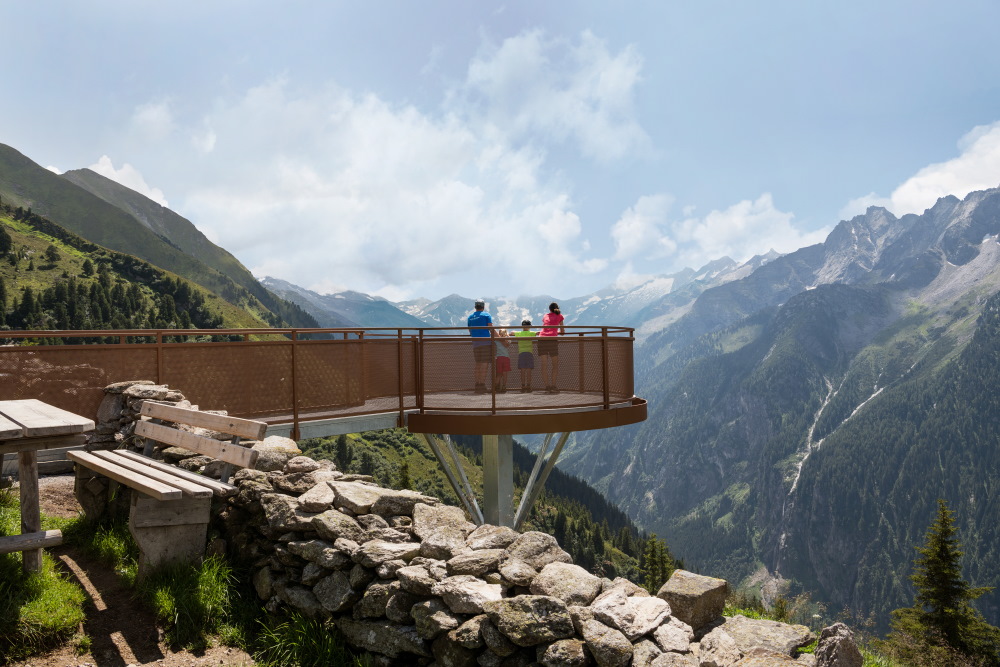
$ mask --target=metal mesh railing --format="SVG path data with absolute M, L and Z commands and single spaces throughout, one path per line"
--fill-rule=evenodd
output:
M 234 415 L 263 419 L 272 423 L 288 423 L 399 411 L 401 424 L 405 412 L 499 414 L 609 407 L 633 399 L 633 329 L 619 327 L 566 327 L 566 334 L 555 338 L 557 356 L 542 359 L 537 341 L 529 344 L 533 369 L 520 371 L 517 339 L 478 340 L 490 350 L 477 361 L 468 329 L 296 329 L 240 330 L 15 331 L 0 333 L 0 399 L 37 398 L 80 415 L 95 415 L 107 384 L 129 380 L 153 380 L 179 390 L 203 409 L 223 409 Z M 496 354 L 499 346 L 509 356 L 511 369 L 505 375 Z M 546 393 L 546 384 L 557 386 L 558 392 Z M 533 391 L 523 393 L 522 379 Z

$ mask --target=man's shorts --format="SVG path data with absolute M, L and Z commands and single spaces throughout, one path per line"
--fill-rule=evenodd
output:
M 546 356 L 558 356 L 558 340 L 554 337 L 538 337 L 538 347 L 539 355 Z
M 520 352 L 518 358 L 518 369 L 534 369 L 534 356 L 532 352 Z
M 485 364 L 490 362 L 492 349 L 492 344 L 474 345 L 473 346 L 474 359 L 477 364 Z
M 496 373 L 505 373 L 510 371 L 511 367 L 510 358 L 505 356 L 497 356 L 496 361 Z

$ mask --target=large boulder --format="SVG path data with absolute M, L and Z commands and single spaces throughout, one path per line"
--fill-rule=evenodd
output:
M 334 505 L 338 508 L 345 508 L 356 514 L 369 514 L 373 505 L 384 495 L 392 492 L 388 490 L 358 482 L 347 482 L 339 480 L 328 482 L 336 495 Z
M 602 667 L 625 667 L 631 663 L 633 654 L 633 647 L 631 643 L 623 633 L 602 623 L 597 619 L 582 622 L 581 633 L 588 648 L 593 655 L 598 665 Z
M 735 642 L 741 653 L 746 654 L 753 648 L 763 648 L 791 656 L 795 654 L 798 650 L 814 641 L 816 637 L 807 627 L 800 625 L 792 625 L 764 619 L 751 619 L 740 615 L 726 619 L 724 623 L 718 628 L 728 634 Z
M 731 667 L 741 658 L 742 654 L 734 639 L 720 627 L 716 627 L 701 639 L 699 647 L 699 658 L 701 667 Z
M 379 618 L 385 616 L 386 608 L 390 597 L 400 589 L 399 581 L 375 581 L 367 587 L 360 601 L 353 607 L 352 614 L 356 619 L 367 618 Z
M 446 566 L 449 575 L 466 575 L 481 576 L 486 573 L 497 569 L 501 557 L 503 553 L 503 549 L 482 549 L 461 554 L 448 560 Z
M 710 624 L 722 615 L 729 586 L 725 580 L 695 574 L 678 568 L 656 594 L 670 605 L 671 614 L 696 630 Z
M 533 531 L 521 534 L 506 548 L 505 558 L 522 560 L 535 569 L 539 570 L 552 562 L 572 563 L 572 557 L 561 548 L 554 537 L 545 533 Z
M 490 584 L 483 580 L 470 575 L 459 575 L 446 578 L 433 586 L 432 593 L 443 598 L 444 602 L 454 613 L 483 614 L 483 605 L 490 601 L 498 601 L 502 599 L 502 593 L 500 584 Z
M 413 507 L 413 517 L 412 530 L 421 540 L 421 555 L 425 557 L 446 560 L 470 550 L 465 541 L 467 536 L 475 529 L 475 525 L 467 521 L 461 508 L 443 505 L 434 506 L 418 504 Z
M 815 652 L 818 667 L 862 667 L 864 660 L 855 642 L 852 631 L 842 623 L 836 623 L 821 631 L 817 648 Z
M 324 512 L 330 509 L 333 505 L 335 497 L 335 493 L 327 482 L 323 481 L 318 483 L 298 497 L 302 509 L 312 512 Z
M 405 653 L 409 653 L 428 658 L 432 657 L 426 642 L 419 635 L 414 626 L 403 626 L 387 621 L 356 620 L 344 617 L 336 619 L 335 624 L 349 643 L 364 650 L 396 658 Z
M 676 618 L 672 618 L 667 622 L 662 624 L 654 630 L 652 637 L 658 647 L 665 652 L 688 652 L 695 636 L 691 627 Z
M 442 633 L 459 627 L 460 621 L 441 600 L 433 599 L 414 604 L 411 610 L 411 615 L 415 621 L 415 626 L 419 635 L 424 639 L 432 640 Z
M 351 587 L 348 575 L 339 571 L 331 574 L 318 582 L 313 588 L 313 592 L 323 607 L 330 612 L 338 612 L 343 611 L 355 603 L 361 596 Z
M 497 629 L 517 645 L 526 647 L 571 637 L 574 632 L 573 623 L 565 604 L 559 599 L 549 596 L 522 595 L 514 597 L 485 602 L 483 609 Z
M 591 604 L 600 592 L 602 585 L 601 579 L 579 566 L 570 563 L 552 562 L 545 566 L 531 582 L 530 587 L 531 593 L 538 595 L 547 595 L 555 597 L 570 605 L 578 605 L 585 606 Z
M 302 510 L 297 499 L 280 493 L 268 493 L 260 496 L 260 501 L 269 527 L 277 531 L 313 531 L 312 519 L 317 515 Z
M 669 604 L 657 597 L 626 596 L 623 588 L 617 587 L 597 597 L 590 607 L 595 617 L 602 622 L 620 631 L 631 641 L 651 632 L 667 619 L 670 614 Z
M 411 565 L 406 567 L 400 568 L 396 571 L 396 576 L 400 583 L 403 590 L 407 591 L 416 595 L 427 596 L 431 595 L 433 586 L 439 582 L 431 575 L 426 565 L 420 565 Z
M 466 540 L 466 544 L 471 548 L 476 550 L 485 549 L 505 549 L 518 537 L 519 533 L 510 527 L 502 526 L 496 526 L 489 524 L 484 524 L 479 526 L 469 534 Z
M 335 509 L 329 509 L 312 517 L 312 527 L 322 538 L 332 541 L 342 538 L 356 542 L 363 542 L 366 537 L 366 532 L 356 520 Z
M 412 516 L 415 504 L 437 505 L 441 502 L 437 499 L 411 490 L 396 490 L 384 494 L 372 504 L 371 511 L 374 514 L 387 517 L 392 516 Z
M 420 547 L 419 543 L 395 543 L 378 540 L 372 540 L 361 545 L 353 556 L 355 562 L 369 568 L 377 568 L 382 562 L 399 559 L 408 561 L 419 553 Z
M 268 436 L 263 440 L 253 444 L 251 448 L 259 453 L 255 465 L 256 470 L 268 472 L 275 471 L 281 472 L 288 461 L 302 453 L 296 444 L 294 440 L 280 436 Z
M 564 639 L 552 643 L 543 651 L 539 650 L 538 662 L 545 667 L 584 667 L 590 664 L 590 659 L 585 650 L 585 642 L 578 639 Z
M 438 637 L 432 644 L 432 652 L 435 659 L 435 663 L 441 667 L 477 667 L 476 652 L 464 646 L 457 636 L 459 631 L 458 629 L 446 632 Z

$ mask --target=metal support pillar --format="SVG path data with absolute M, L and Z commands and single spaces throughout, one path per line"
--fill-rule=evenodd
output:
M 570 434 L 569 432 L 564 432 L 560 436 L 552 453 L 545 463 L 544 470 L 541 466 L 553 434 L 548 434 L 538 455 L 533 471 L 523 492 L 521 501 L 513 527 L 518 531 L 541 491 Z M 541 472 L 539 477 L 540 468 Z
M 484 435 L 482 439 L 483 443 L 483 485 L 484 519 L 486 523 L 503 526 L 514 527 L 513 494 L 513 437 L 509 435 Z

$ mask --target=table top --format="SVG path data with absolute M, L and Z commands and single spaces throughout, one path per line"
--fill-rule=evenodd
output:
M 40 438 L 76 434 L 95 429 L 94 421 L 34 399 L 0 401 L 0 441 L 27 438 Z

